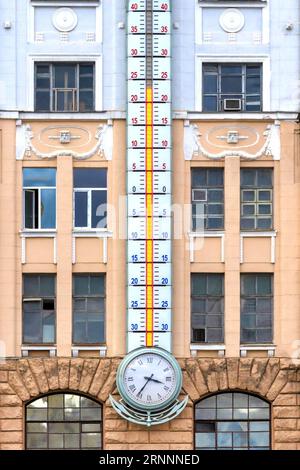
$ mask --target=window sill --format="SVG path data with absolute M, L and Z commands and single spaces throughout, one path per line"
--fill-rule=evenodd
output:
M 105 237 L 110 237 L 112 236 L 112 232 L 106 229 L 81 229 L 77 228 L 79 229 L 73 229 L 73 235 L 76 236 L 89 236 L 94 237 L 92 236 Z
M 55 229 L 21 229 L 19 232 L 21 236 L 27 237 L 34 236 L 55 236 L 57 232 L 57 230 Z
M 46 346 L 38 346 L 25 345 L 21 346 L 21 353 L 22 357 L 28 357 L 29 350 L 30 351 L 49 351 L 49 355 L 50 357 L 54 357 L 56 356 L 57 348 L 56 346 L 50 346 L 52 345 Z
M 190 344 L 190 348 L 191 354 L 193 357 L 197 356 L 197 351 L 218 351 L 218 356 L 220 357 L 224 357 L 226 348 L 224 344 L 208 344 L 192 343 L 194 344 Z
M 80 351 L 99 351 L 99 356 L 101 357 L 105 357 L 107 353 L 107 347 L 105 346 L 92 346 L 94 345 L 88 346 L 83 346 L 77 345 L 79 346 L 72 346 L 71 351 L 72 349 L 72 357 L 78 357 Z
M 240 348 L 240 356 L 243 357 L 247 357 L 248 350 L 249 351 L 267 351 L 268 355 L 268 357 L 274 357 L 276 348 L 276 345 L 272 344 L 264 344 L 260 345 L 258 344 L 254 345 L 248 344 L 250 345 L 241 345 Z

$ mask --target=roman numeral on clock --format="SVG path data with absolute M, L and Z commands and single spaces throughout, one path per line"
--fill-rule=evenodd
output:
M 136 386 L 134 385 L 130 385 L 129 388 L 133 393 L 136 391 Z

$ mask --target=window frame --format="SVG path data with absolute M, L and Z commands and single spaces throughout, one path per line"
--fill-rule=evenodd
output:
M 249 422 L 263 422 L 268 421 L 269 425 L 268 427 L 269 439 L 269 450 L 272 450 L 272 407 L 270 402 L 263 397 L 254 393 L 242 390 L 235 390 L 230 390 L 220 391 L 216 393 L 211 393 L 202 398 L 195 403 L 193 409 L 193 419 L 194 423 L 193 442 L 193 449 L 200 451 L 203 449 L 196 447 L 196 423 L 209 423 L 213 422 L 216 424 L 222 422 L 237 422 L 242 421 L 248 424 L 247 437 L 249 443 Z M 264 402 L 268 405 L 269 413 L 269 419 L 249 419 L 249 416 L 247 420 L 237 419 L 216 419 L 196 420 L 196 413 L 197 405 L 208 398 L 215 397 L 217 398 L 218 395 L 222 395 L 231 394 L 233 395 L 237 393 L 242 394 L 248 396 L 248 405 L 247 409 L 249 410 L 249 401 L 250 397 L 257 398 Z M 215 430 L 215 442 L 217 442 L 217 437 L 218 431 Z M 215 448 L 211 448 L 210 451 L 217 451 L 221 449 Z M 248 445 L 248 447 L 243 450 L 250 450 Z M 237 449 L 227 448 L 232 451 Z M 232 411 L 236 408 L 232 407 Z M 202 450 L 208 450 L 207 448 Z M 218 409 L 218 406 L 215 407 Z
M 86 169 L 95 170 L 106 170 L 106 180 L 107 182 L 108 168 L 104 167 L 77 167 L 73 169 L 73 230 L 77 232 L 92 232 L 107 231 L 108 220 L 108 216 L 106 213 L 106 227 L 99 228 L 97 227 L 92 227 L 92 216 L 93 218 L 92 209 L 92 195 L 93 191 L 101 191 L 106 192 L 106 205 L 108 205 L 108 184 L 106 184 L 106 188 L 102 187 L 86 187 L 88 188 L 75 187 L 74 182 L 74 170 Z M 82 227 L 76 226 L 76 193 L 83 193 L 87 194 L 87 205 L 86 209 L 87 217 L 87 227 Z
M 103 111 L 103 55 L 100 53 L 82 54 L 74 55 L 65 54 L 63 55 L 55 53 L 55 54 L 45 56 L 41 56 L 33 54 L 29 54 L 27 60 L 28 79 L 27 108 L 28 111 L 43 115 L 48 114 L 68 115 L 72 116 L 81 114 L 85 115 Z M 49 111 L 36 111 L 35 106 L 35 85 L 36 81 L 35 76 L 35 71 L 37 62 L 41 65 L 55 63 L 59 64 L 64 63 L 79 63 L 84 65 L 86 63 L 93 63 L 94 67 L 94 110 L 85 112 L 79 111 L 73 112 L 67 111 L 63 112 Z M 102 7 L 102 1 L 99 4 L 99 12 Z
M 80 448 L 60 448 L 54 450 L 83 450 L 81 447 L 82 433 L 83 435 L 82 425 L 89 424 L 100 424 L 101 444 L 101 449 L 103 450 L 104 442 L 104 408 L 103 403 L 83 393 L 67 391 L 55 391 L 45 395 L 39 396 L 32 399 L 25 405 L 25 426 L 24 430 L 25 438 L 25 450 L 31 450 L 48 451 L 53 449 L 49 447 L 49 434 L 56 434 L 54 433 L 49 433 L 48 424 L 59 424 L 70 423 L 79 424 L 79 436 Z M 49 409 L 56 409 L 54 408 L 49 408 L 49 403 L 48 398 L 52 396 L 56 396 L 59 395 L 71 395 L 78 396 L 80 400 L 79 410 L 84 409 L 81 405 L 81 398 L 85 398 L 97 404 L 101 412 L 101 420 L 81 420 L 81 416 L 76 420 L 48 420 L 48 415 L 46 421 L 34 420 L 28 420 L 27 416 L 30 405 L 41 398 L 47 398 L 47 407 L 45 407 L 47 414 Z M 47 432 L 44 433 L 47 435 L 47 447 L 41 448 L 28 448 L 28 434 L 37 434 L 39 433 L 27 432 L 27 424 L 43 423 L 43 422 L 47 423 Z M 99 450 L 99 447 L 95 448 L 83 448 L 86 450 Z M 67 409 L 64 402 L 62 410 Z M 88 433 L 93 433 L 96 431 L 88 431 Z M 66 433 L 56 433 L 63 435 Z M 74 434 L 70 432 L 69 434 Z
M 202 54 L 196 54 L 195 59 L 195 112 L 207 113 L 210 116 L 217 115 L 215 116 L 226 115 L 234 115 L 234 112 L 221 111 L 209 112 L 203 111 L 203 64 L 214 64 L 216 63 L 221 65 L 232 64 L 246 64 L 250 65 L 255 64 L 261 64 L 262 73 L 261 90 L 261 94 L 262 104 L 260 112 L 242 111 L 237 111 L 237 115 L 250 113 L 251 115 L 258 114 L 270 111 L 271 87 L 271 76 L 270 59 L 269 55 L 246 56 L 236 55 L 227 56 L 225 55 L 217 55 L 213 57 L 208 57 Z
M 274 167 L 241 167 L 240 170 L 240 230 L 242 233 L 247 232 L 257 233 L 264 232 L 272 232 L 274 228 Z M 258 186 L 258 182 L 256 185 L 242 185 L 242 174 L 243 170 L 251 171 L 256 172 L 255 178 L 257 181 L 257 175 L 260 170 L 270 170 L 272 181 L 272 186 Z M 264 228 L 257 227 L 258 220 L 266 218 L 271 219 L 271 226 L 268 228 Z M 247 218 L 254 219 L 254 228 L 242 228 L 242 221 Z M 259 207 L 262 205 L 271 205 L 271 212 L 268 214 L 259 214 Z M 249 192 L 253 192 L 255 197 L 253 201 L 243 201 L 243 194 L 248 191 Z M 246 206 L 254 206 L 254 214 L 243 215 L 243 208 Z M 270 192 L 270 200 L 259 200 L 259 192 Z
M 95 111 L 95 63 L 90 61 L 76 62 L 70 61 L 62 62 L 40 62 L 36 61 L 34 65 L 34 106 L 35 112 L 42 113 L 90 113 Z M 92 86 L 93 98 L 93 109 L 84 111 L 80 110 L 80 75 L 81 77 L 80 68 L 82 65 L 87 65 L 92 66 L 93 88 Z M 37 87 L 37 66 L 49 66 L 49 76 L 50 88 L 49 90 L 50 110 L 41 110 L 37 109 L 37 92 L 39 91 Z M 64 87 L 60 88 L 55 86 L 55 68 L 60 65 L 74 66 L 75 70 L 75 88 L 70 88 Z M 73 110 L 57 110 L 58 92 L 59 90 L 64 93 L 67 91 L 72 91 L 73 97 L 72 101 L 73 103 Z M 57 91 L 55 96 L 55 90 Z
M 223 232 L 225 229 L 225 196 L 224 173 L 224 167 L 191 167 L 191 204 L 192 208 L 191 221 L 191 231 L 194 233 L 199 233 L 194 227 L 194 219 L 198 219 L 193 215 L 193 206 L 198 204 L 194 199 L 194 192 L 198 190 L 205 192 L 206 197 L 206 201 L 198 201 L 198 203 L 202 204 L 207 209 L 211 205 L 222 205 L 223 209 L 222 216 L 219 214 L 208 214 L 207 210 L 203 212 L 203 217 L 197 217 L 199 219 L 203 219 L 203 226 L 204 232 L 210 233 L 219 232 Z M 222 186 L 216 185 L 211 185 L 211 186 L 207 184 L 204 186 L 199 187 L 193 186 L 193 174 L 200 170 L 207 172 L 206 173 L 206 183 L 208 179 L 208 172 L 211 170 L 217 170 L 215 169 L 222 171 L 223 184 Z M 209 191 L 223 191 L 223 198 L 222 202 L 216 202 L 208 203 L 208 195 Z M 208 228 L 206 227 L 209 220 L 214 218 L 219 219 L 223 219 L 223 224 L 221 228 Z
M 203 94 L 202 98 L 204 107 L 204 100 L 205 96 L 211 96 L 216 98 L 217 108 L 216 110 L 209 111 L 204 109 L 204 112 L 209 113 L 214 113 L 225 112 L 224 107 L 224 99 L 238 99 L 241 101 L 241 110 L 237 110 L 237 112 L 244 112 L 257 113 L 262 112 L 263 107 L 262 84 L 263 80 L 262 73 L 262 63 L 250 63 L 252 64 L 244 63 L 209 63 L 203 62 L 202 67 Z M 260 90 L 259 97 L 260 109 L 251 111 L 246 109 L 248 101 L 246 100 L 251 96 L 257 96 L 259 93 L 247 93 L 246 86 L 248 77 L 248 67 L 252 66 L 259 67 L 260 71 L 259 70 Z M 236 93 L 230 92 L 226 92 L 222 90 L 222 82 L 223 78 L 231 78 L 233 76 L 239 79 L 241 83 L 241 91 Z M 217 89 L 216 93 L 205 93 L 204 86 L 204 80 L 206 75 L 216 77 Z M 225 73 L 221 71 L 224 66 L 230 67 L 241 66 L 241 73 Z M 205 72 L 205 67 L 210 65 L 213 65 L 217 68 L 216 73 L 210 72 Z M 227 95 L 227 98 L 223 97 Z M 236 97 L 238 94 L 239 98 Z
M 191 333 L 190 343 L 193 345 L 209 345 L 224 344 L 225 338 L 225 277 L 224 273 L 204 273 L 191 273 L 190 278 L 190 301 L 191 305 L 190 310 L 190 329 Z M 222 314 L 210 314 L 221 316 L 222 320 L 222 327 L 211 327 L 205 326 L 198 329 L 205 330 L 205 341 L 195 341 L 193 337 L 194 336 L 193 329 L 193 315 L 197 315 L 193 312 L 192 303 L 193 299 L 200 300 L 205 298 L 205 302 L 211 299 L 217 299 L 222 302 L 223 310 Z M 205 281 L 206 283 L 206 291 L 207 287 L 208 277 L 219 276 L 222 281 L 222 295 L 213 295 L 209 294 L 197 295 L 193 295 L 193 277 L 196 277 L 197 275 L 201 275 L 206 277 Z M 217 328 L 222 330 L 222 340 L 214 341 L 207 341 L 207 328 Z M 205 315 L 206 319 L 209 313 L 204 313 L 199 315 Z
M 91 347 L 95 346 L 95 347 L 107 345 L 106 344 L 107 337 L 106 326 L 106 274 L 105 273 L 73 273 L 72 280 L 72 346 L 77 347 L 85 347 L 83 346 Z M 104 306 L 103 317 L 103 342 L 77 342 L 74 340 L 75 326 L 75 318 L 74 299 L 78 299 L 99 298 L 103 299 Z M 75 295 L 74 291 L 75 289 L 75 276 L 82 276 L 89 277 L 93 276 L 102 277 L 104 281 L 103 296 L 98 294 L 96 295 Z M 85 319 L 85 328 L 88 324 L 88 319 Z M 87 316 L 88 314 L 86 311 L 85 313 Z
M 56 231 L 57 227 L 57 167 L 23 167 L 22 170 L 22 231 L 39 232 L 43 232 Z M 55 178 L 56 182 L 55 186 L 25 186 L 23 180 L 23 170 L 27 169 L 55 169 Z M 41 192 L 44 190 L 55 190 L 55 222 L 54 227 L 48 228 L 41 228 L 42 216 L 41 218 L 42 205 Z M 38 227 L 30 228 L 26 227 L 26 195 L 27 191 L 35 194 L 37 191 L 38 197 Z
M 241 273 L 240 280 L 240 345 L 247 345 L 245 346 L 254 345 L 269 345 L 274 343 L 274 273 Z M 242 340 L 242 328 L 243 330 L 242 321 L 242 315 L 248 315 L 251 313 L 242 313 L 242 301 L 250 298 L 254 299 L 256 300 L 260 298 L 267 298 L 271 299 L 272 307 L 271 317 L 272 323 L 271 327 L 262 327 L 248 328 L 248 330 L 254 330 L 257 339 L 257 331 L 266 328 L 271 329 L 272 336 L 270 340 L 266 341 L 250 341 L 249 342 Z M 258 278 L 263 276 L 269 276 L 271 283 L 271 294 L 257 294 Z M 255 276 L 256 291 L 255 295 L 253 294 L 243 294 L 243 278 L 246 276 Z M 256 311 L 251 315 L 255 316 L 255 320 L 257 321 L 257 317 L 261 314 Z
M 43 273 L 39 274 L 31 273 L 23 273 L 22 278 L 22 345 L 31 346 L 52 346 L 56 344 L 57 338 L 57 278 L 56 274 L 50 273 Z M 54 304 L 54 326 L 53 324 L 54 331 L 54 335 L 53 342 L 31 342 L 25 341 L 24 331 L 25 329 L 25 319 L 24 302 L 40 302 L 41 306 L 44 299 L 48 300 L 53 300 Z M 26 276 L 38 276 L 39 278 L 47 276 L 52 276 L 54 280 L 54 296 L 30 297 L 24 293 L 24 280 Z M 43 313 L 45 310 L 41 308 L 39 313 L 41 326 L 43 327 Z

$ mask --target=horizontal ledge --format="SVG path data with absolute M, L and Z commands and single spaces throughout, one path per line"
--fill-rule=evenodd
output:
M 21 350 L 23 351 L 24 350 L 31 351 L 29 350 L 36 351 L 42 351 L 57 350 L 57 347 L 55 346 L 21 346 Z
M 264 121 L 289 120 L 297 120 L 299 114 L 292 112 L 281 112 L 249 113 L 237 113 L 231 112 L 223 113 L 207 113 L 194 111 L 190 112 L 178 112 L 174 111 L 173 115 L 175 119 L 184 119 L 194 121 L 213 121 L 236 120 L 259 121 L 266 120 Z
M 265 237 L 263 238 L 270 237 L 276 237 L 277 235 L 277 231 L 258 232 L 253 231 L 255 232 L 240 232 L 240 236 L 244 238 L 248 238 L 253 237 L 253 238 L 260 237 Z
M 86 231 L 73 231 L 72 234 L 75 237 L 87 237 L 106 238 L 111 238 L 113 235 L 113 233 L 109 231 L 103 230 L 88 230 Z
M 37 120 L 41 121 L 66 120 L 89 121 L 105 121 L 115 119 L 126 119 L 126 111 L 113 111 L 109 112 L 105 111 L 96 111 L 89 113 L 47 113 L 23 112 L 17 113 L 19 118 L 23 120 Z M 1 111 L 0 116 L 4 113 Z
M 261 350 L 263 351 L 274 350 L 276 349 L 276 345 L 264 345 L 262 346 L 240 346 L 240 351 L 257 351 Z
M 200 237 L 207 238 L 220 238 L 224 236 L 225 236 L 225 232 L 200 232 L 189 232 L 188 235 L 192 238 L 202 238 Z
M 205 345 L 191 344 L 190 346 L 190 350 L 193 351 L 209 350 L 214 351 L 218 351 L 220 350 L 225 351 L 226 348 L 225 345 Z
M 82 350 L 91 351 L 95 350 L 100 351 L 105 351 L 107 350 L 107 346 L 73 346 L 72 345 L 71 350 Z
M 55 230 L 42 230 L 22 231 L 23 230 L 19 231 L 21 237 L 28 238 L 32 237 L 33 238 L 37 238 L 41 237 L 52 238 L 56 237 L 57 233 L 57 231 Z

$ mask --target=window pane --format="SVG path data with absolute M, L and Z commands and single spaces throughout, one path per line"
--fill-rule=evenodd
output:
M 40 295 L 40 277 L 37 275 L 24 275 L 23 278 L 23 292 L 25 297 L 39 297 Z
M 91 169 L 83 168 L 78 169 L 74 169 L 74 188 L 107 188 L 107 169 L 97 169 L 95 168 Z
M 210 169 L 208 170 L 208 174 L 207 185 L 210 186 L 223 186 L 223 173 L 224 175 L 223 169 Z
M 218 275 L 208 275 L 207 278 L 207 294 L 210 295 L 222 295 L 223 291 L 223 277 Z
M 258 187 L 271 187 L 273 186 L 272 177 L 273 173 L 272 169 L 260 169 L 258 170 L 257 171 L 257 183 Z
M 62 394 L 58 394 L 54 395 L 50 395 L 48 398 L 48 402 L 49 408 L 62 408 L 63 406 L 63 401 L 64 395 Z
M 36 91 L 35 98 L 35 110 L 38 111 L 50 111 L 50 91 L 42 91 L 38 90 L 40 91 Z
M 242 293 L 245 295 L 255 295 L 256 293 L 256 276 L 254 275 L 242 275 Z
M 217 75 L 209 74 L 204 74 L 204 81 L 203 85 L 204 89 L 204 93 L 217 93 Z
M 237 77 L 231 76 L 225 77 L 223 76 L 221 80 L 221 89 L 222 93 L 241 93 L 242 91 L 242 79 L 241 77 Z
M 232 446 L 232 434 L 230 433 L 219 433 L 217 436 L 217 441 L 218 447 L 227 447 L 231 448 Z
M 213 433 L 197 433 L 196 436 L 196 447 L 199 448 L 214 448 L 215 446 L 215 434 Z
M 28 408 L 27 411 L 27 421 L 40 421 L 44 422 L 47 421 L 47 409 L 40 409 Z
M 57 88 L 75 88 L 76 86 L 76 65 L 74 64 L 56 64 L 54 67 L 54 87 Z
M 218 110 L 218 101 L 216 96 L 207 96 L 207 95 L 203 97 L 203 111 L 209 112 L 213 112 Z
M 80 91 L 79 94 L 79 110 L 80 112 L 93 111 L 94 109 L 94 92 L 92 91 Z
M 104 299 L 102 298 L 98 298 L 92 297 L 87 299 L 87 312 L 92 313 L 97 313 L 104 312 Z
M 88 216 L 87 211 L 88 197 L 88 193 L 86 192 L 75 192 L 75 227 L 79 227 L 83 228 L 88 226 Z
M 56 170 L 51 168 L 23 168 L 23 187 L 56 187 Z
M 27 447 L 33 449 L 46 449 L 47 447 L 47 434 L 34 434 L 28 433 L 27 436 Z
M 260 295 L 271 295 L 272 293 L 272 277 L 269 275 L 264 275 L 266 276 L 260 275 L 258 276 L 257 277 L 257 294 Z
M 41 192 L 41 228 L 56 228 L 56 189 L 42 189 Z
M 241 172 L 241 186 L 255 186 L 255 183 L 256 171 L 252 169 L 242 169 Z
M 85 433 L 87 434 L 82 434 L 82 447 L 85 448 L 100 448 L 101 446 L 101 434 L 97 433 Z
M 206 275 L 196 274 L 194 275 L 192 275 L 192 295 L 205 295 L 206 293 Z
M 77 295 L 89 295 L 89 276 L 83 275 L 75 275 L 73 279 L 74 285 L 74 294 Z
M 198 187 L 205 187 L 207 184 L 207 180 L 206 175 L 207 177 L 207 171 L 204 169 L 192 169 L 192 186 L 193 188 Z
M 104 276 L 102 275 L 91 275 L 90 278 L 90 291 L 91 295 L 104 295 Z
M 53 275 L 41 275 L 40 278 L 40 295 L 43 296 L 48 296 L 50 297 L 55 295 L 55 276 Z
M 255 76 L 251 77 L 247 77 L 246 82 L 246 93 L 259 94 L 260 92 L 260 81 L 261 83 L 260 77 L 256 77 Z
M 106 228 L 107 224 L 107 192 L 105 191 L 94 191 L 96 190 L 92 191 L 92 228 Z
M 23 317 L 23 339 L 25 343 L 42 343 L 42 331 L 41 312 L 24 312 Z

